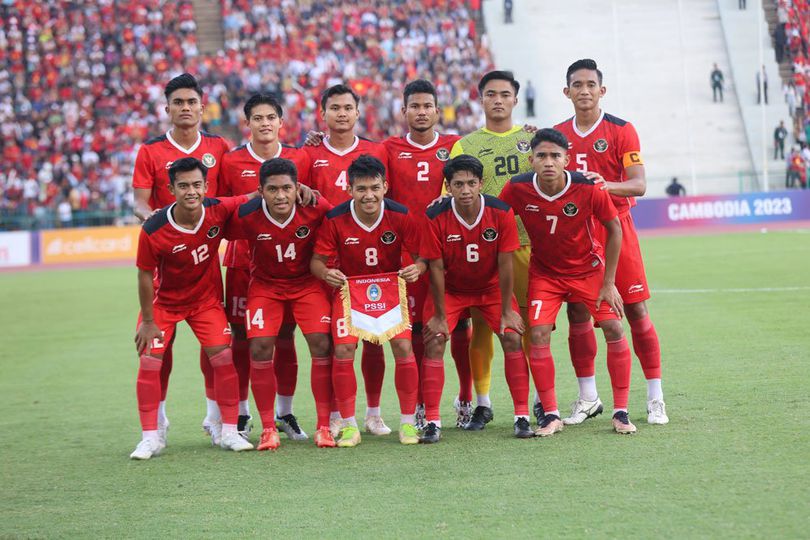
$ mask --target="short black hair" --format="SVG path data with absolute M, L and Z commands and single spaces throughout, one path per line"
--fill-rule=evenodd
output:
M 556 129 L 549 128 L 545 128 L 537 131 L 531 140 L 530 145 L 531 149 L 533 150 L 543 142 L 550 142 L 562 148 L 567 152 L 569 147 L 568 145 L 568 141 L 565 135 Z
M 359 106 L 360 98 L 349 86 L 342 84 L 337 84 L 328 88 L 322 93 L 320 102 L 322 110 L 325 110 L 327 100 L 331 97 L 339 95 L 349 94 L 353 97 L 356 106 Z
M 349 185 L 353 187 L 355 179 L 381 177 L 385 182 L 385 167 L 381 161 L 375 157 L 368 154 L 363 154 L 353 161 L 348 170 L 348 177 Z
M 273 158 L 262 163 L 259 172 L 259 181 L 262 188 L 266 185 L 267 181 L 270 176 L 282 175 L 286 175 L 290 177 L 295 185 L 297 182 L 297 170 L 295 164 L 290 160 L 282 158 Z
M 448 182 L 452 181 L 453 176 L 458 172 L 464 171 L 469 172 L 475 177 L 482 181 L 484 168 L 480 160 L 473 156 L 464 154 L 461 154 L 448 161 L 443 168 L 443 173 L 446 180 Z
M 202 99 L 203 95 L 203 91 L 195 77 L 188 73 L 184 73 L 175 77 L 169 81 L 165 87 L 164 92 L 165 97 L 168 101 L 171 94 L 177 90 L 186 88 L 194 90 Z
M 566 75 L 566 86 L 570 86 L 572 73 L 583 69 L 592 71 L 596 71 L 599 84 L 601 85 L 603 80 L 603 74 L 598 68 L 596 61 L 589 59 L 580 59 L 570 65 L 567 70 Z
M 408 83 L 405 87 L 403 93 L 403 105 L 407 106 L 408 98 L 412 95 L 418 93 L 423 93 L 432 95 L 434 99 L 434 104 L 438 104 L 437 93 L 435 87 L 430 81 L 423 79 L 418 79 Z
M 197 169 L 201 171 L 204 181 L 206 178 L 208 168 L 199 160 L 193 157 L 186 157 L 173 161 L 168 170 L 168 173 L 170 184 L 174 185 L 175 183 L 177 173 L 184 172 L 188 172 Z
M 483 96 L 484 87 L 492 80 L 504 80 L 509 82 L 512 86 L 516 96 L 518 95 L 520 84 L 514 77 L 513 73 L 510 71 L 503 71 L 497 70 L 495 71 L 490 71 L 483 76 L 479 82 L 478 89 L 479 96 Z
M 249 120 L 254 107 L 261 105 L 269 105 L 274 108 L 279 118 L 283 117 L 283 109 L 281 105 L 274 95 L 266 93 L 256 93 L 251 96 L 244 105 L 244 109 L 245 118 Z

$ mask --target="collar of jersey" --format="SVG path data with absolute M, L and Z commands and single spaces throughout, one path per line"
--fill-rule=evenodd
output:
M 246 148 L 248 152 L 254 159 L 260 163 L 264 163 L 265 160 L 260 157 L 254 150 L 251 142 L 246 143 Z M 281 143 L 279 143 L 279 147 L 275 155 L 269 159 L 277 158 L 280 156 L 282 149 Z
M 202 140 L 202 135 L 198 130 L 197 134 L 198 136 L 196 141 L 190 148 L 186 149 L 181 146 L 175 141 L 171 135 L 171 130 L 166 132 L 167 140 L 177 149 L 185 154 L 189 155 L 195 151 L 200 145 Z
M 561 191 L 556 194 L 552 196 L 547 195 L 540 190 L 536 171 L 533 176 L 532 183 L 535 189 L 539 196 L 546 200 L 550 202 L 554 201 L 563 196 L 568 190 L 571 184 L 571 176 L 569 171 L 564 171 L 566 176 L 566 183 L 564 187 Z
M 601 123 L 604 117 L 604 111 L 600 109 L 600 114 L 596 122 L 585 132 L 581 132 L 578 128 L 576 122 L 576 115 L 572 119 L 572 125 L 574 133 L 580 137 L 584 138 L 591 134 Z
M 433 140 L 429 144 L 425 145 L 421 145 L 413 141 L 411 137 L 410 132 L 408 132 L 405 137 L 407 142 L 411 145 L 421 150 L 425 150 L 430 148 L 436 145 L 439 139 L 439 133 L 435 132 Z
M 262 197 L 262 207 L 264 214 L 268 220 L 279 228 L 284 229 L 293 219 L 295 215 L 297 205 L 293 205 L 293 208 L 289 216 L 285 222 L 281 223 L 275 220 L 272 216 L 267 207 L 266 201 Z
M 460 224 L 464 226 L 466 229 L 471 230 L 480 224 L 485 210 L 485 203 L 483 195 L 479 195 L 481 206 L 480 210 L 473 224 L 469 224 L 461 217 L 457 211 L 455 201 L 455 197 L 451 198 L 451 205 L 453 213 Z
M 523 129 L 521 126 L 515 125 L 509 130 L 501 133 L 490 130 L 483 126 L 481 129 L 482 132 L 495 136 L 501 137 L 505 137 L 513 134 Z
M 185 234 L 196 234 L 199 230 L 201 226 L 205 219 L 205 215 L 206 209 L 204 204 L 202 207 L 202 213 L 201 217 L 199 221 L 193 230 L 187 229 L 180 226 L 176 223 L 173 217 L 172 211 L 177 204 L 176 202 L 171 205 L 167 211 L 167 217 L 170 224 L 178 231 Z
M 351 152 L 356 149 L 359 143 L 360 139 L 355 135 L 354 143 L 351 146 L 344 150 L 338 150 L 333 147 L 329 144 L 329 138 L 328 136 L 323 139 L 322 144 L 331 152 L 339 156 L 343 156 Z
M 362 229 L 367 232 L 373 232 L 379 225 L 383 219 L 384 211 L 386 202 L 382 201 L 381 206 L 380 213 L 377 220 L 371 227 L 367 227 L 358 217 L 355 211 L 354 202 L 353 198 L 350 202 L 350 207 L 351 215 L 356 224 Z

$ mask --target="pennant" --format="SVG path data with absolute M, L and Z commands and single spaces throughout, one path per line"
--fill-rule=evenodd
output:
M 395 272 L 382 274 L 348 277 L 341 290 L 344 312 L 349 333 L 361 339 L 378 344 L 383 344 L 410 327 L 409 313 L 405 281 Z

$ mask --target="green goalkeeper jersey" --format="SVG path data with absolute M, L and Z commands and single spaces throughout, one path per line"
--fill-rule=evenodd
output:
M 525 131 L 521 126 L 514 126 L 508 132 L 498 133 L 482 128 L 461 138 L 453 147 L 450 154 L 450 158 L 463 154 L 471 155 L 479 159 L 484 167 L 482 193 L 498 197 L 503 187 L 512 177 L 532 170 L 528 160 L 531 151 L 530 144 L 533 134 Z M 524 226 L 520 218 L 516 216 L 521 246 L 529 245 L 529 240 Z

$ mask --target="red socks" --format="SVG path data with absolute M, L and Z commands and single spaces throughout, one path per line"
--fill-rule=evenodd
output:
M 395 386 L 399 399 L 401 415 L 413 415 L 416 407 L 416 403 L 419 381 L 419 376 L 415 358 L 413 354 L 403 358 L 395 358 Z
M 451 332 L 450 343 L 451 354 L 454 360 L 459 380 L 459 401 L 472 402 L 472 395 L 473 381 L 470 364 L 469 350 L 472 333 L 472 328 L 469 326 L 461 330 Z
M 412 346 L 413 352 L 417 366 L 417 370 L 419 378 L 417 400 L 418 404 L 424 404 L 422 379 L 423 369 L 424 343 L 420 324 L 420 329 L 412 334 Z
M 278 394 L 285 396 L 293 396 L 295 392 L 297 381 L 298 368 L 297 357 L 293 337 L 286 337 L 278 336 L 275 345 L 273 360 L 278 389 Z
M 529 390 L 529 370 L 524 352 L 521 350 L 512 352 L 504 353 L 505 361 L 505 374 L 507 382 L 513 401 L 516 416 L 529 416 L 528 402 Z
M 612 387 L 614 403 L 614 409 L 626 409 L 628 404 L 628 400 L 631 372 L 631 357 L 628 342 L 624 336 L 619 340 L 611 342 L 607 342 L 607 365 Z
M 239 388 L 238 377 L 233 362 L 231 349 L 228 348 L 209 358 L 210 365 L 213 369 L 214 377 L 214 389 L 217 403 L 220 409 L 223 424 L 237 424 L 238 418 L 238 408 Z
M 161 380 L 162 368 L 165 364 L 161 359 L 146 355 L 141 355 L 136 384 L 136 394 L 141 425 L 143 431 L 153 431 L 158 429 L 158 409 L 161 398 L 162 384 Z
M 342 359 L 334 358 L 332 364 L 332 382 L 334 395 L 334 399 L 337 404 L 337 409 L 340 413 L 342 418 L 350 418 L 355 416 L 355 405 L 357 389 L 357 383 L 353 364 L 354 360 L 353 358 Z
M 379 407 L 382 388 L 385 370 L 385 356 L 382 346 L 374 344 L 364 341 L 361 362 L 361 369 L 364 381 L 368 407 Z
M 276 378 L 273 367 L 273 361 L 266 362 L 261 362 L 251 359 L 250 364 L 250 382 L 256 406 L 260 416 L 263 428 L 268 428 L 275 425 L 275 411 L 274 407 L 276 392 Z
M 317 422 L 317 428 L 329 427 L 329 421 L 332 397 L 332 361 L 331 357 L 312 357 L 311 382 L 311 386 L 316 406 Z
M 571 323 L 569 329 L 569 335 L 568 339 L 571 361 L 577 377 L 592 377 L 595 373 L 594 363 L 597 352 L 597 344 L 592 321 L 578 323 Z
M 231 347 L 234 365 L 237 372 L 239 387 L 239 401 L 246 401 L 249 397 L 249 387 L 251 367 L 251 362 L 249 352 L 249 344 L 247 339 L 239 339 L 235 336 L 232 336 Z
M 425 413 L 427 421 L 440 420 L 440 404 L 445 378 L 444 362 L 442 358 L 437 359 L 425 358 L 422 363 L 422 376 L 421 381 L 422 391 L 425 407 Z
M 214 371 L 205 352 L 201 348 L 199 355 L 200 368 L 202 372 L 204 379 L 205 390 L 206 398 L 216 400 L 216 395 L 214 377 Z
M 172 344 L 169 344 L 164 351 L 160 373 L 160 401 L 165 401 L 167 393 L 169 380 L 173 365 Z
M 530 367 L 534 383 L 538 391 L 540 401 L 546 411 L 551 411 L 558 410 L 555 389 L 555 370 L 554 363 L 549 344 L 545 345 L 532 345 L 530 356 Z
M 661 379 L 661 361 L 660 346 L 656 330 L 647 314 L 642 319 L 634 320 L 629 320 L 631 331 L 634 352 L 639 359 L 641 365 L 646 379 Z

